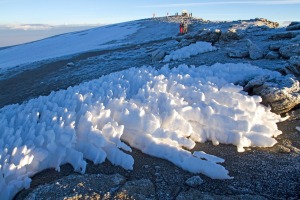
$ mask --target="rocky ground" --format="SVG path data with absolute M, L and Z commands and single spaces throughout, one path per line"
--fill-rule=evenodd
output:
M 271 148 L 249 148 L 243 153 L 238 153 L 235 146 L 227 145 L 214 146 L 209 142 L 197 145 L 194 150 L 201 150 L 225 159 L 224 165 L 235 179 L 225 180 L 214 180 L 199 174 L 191 174 L 164 160 L 146 155 L 137 150 L 132 151 L 135 162 L 133 171 L 127 171 L 119 167 L 114 166 L 107 162 L 100 165 L 95 165 L 89 162 L 85 175 L 75 173 L 69 164 L 62 166 L 60 172 L 49 169 L 35 175 L 32 179 L 31 188 L 22 191 L 16 195 L 15 199 L 152 199 L 300 199 L 300 129 L 300 112 L 299 105 L 300 101 L 299 86 L 300 64 L 300 30 L 299 23 L 294 22 L 288 27 L 279 28 L 277 23 L 263 19 L 229 22 L 212 22 L 199 19 L 192 19 L 189 28 L 189 33 L 182 36 L 178 35 L 168 38 L 124 46 L 113 49 L 91 52 L 50 61 L 36 62 L 35 66 L 7 79 L 0 80 L 1 107 L 13 103 L 20 103 L 34 97 L 48 94 L 52 91 L 66 88 L 97 77 L 134 66 L 151 65 L 159 68 L 165 64 L 160 60 L 172 50 L 200 41 L 212 42 L 219 50 L 198 55 L 182 61 L 171 61 L 170 67 L 177 66 L 182 63 L 198 66 L 203 65 L 211 65 L 215 63 L 249 63 L 264 68 L 278 71 L 287 76 L 282 80 L 272 80 L 267 77 L 245 83 L 239 83 L 251 94 L 257 94 L 262 96 L 264 104 L 271 106 L 273 112 L 290 117 L 286 121 L 278 123 L 278 128 L 284 133 L 277 138 L 278 144 Z M 171 17 L 151 20 L 147 23 L 178 23 L 180 19 Z

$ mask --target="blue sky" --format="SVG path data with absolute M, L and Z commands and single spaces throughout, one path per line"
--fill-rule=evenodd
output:
M 7 24 L 49 24 L 53 25 L 70 24 L 84 24 L 113 23 L 151 17 L 154 12 L 158 16 L 164 16 L 167 12 L 171 14 L 186 9 L 195 16 L 211 20 L 227 20 L 248 19 L 257 17 L 261 17 L 276 21 L 300 21 L 300 0 L 247 0 L 243 1 L 229 0 L 200 0 L 196 1 L 176 0 L 130 0 L 128 1 L 122 0 L 35 0 L 0 0 L 0 25 Z

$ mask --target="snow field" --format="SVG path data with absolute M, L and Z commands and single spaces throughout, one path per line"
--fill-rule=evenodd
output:
M 199 55 L 197 54 L 208 52 L 217 50 L 217 48 L 212 46 L 211 43 L 205 42 L 197 42 L 195 43 L 190 45 L 171 52 L 170 55 L 166 55 L 163 61 L 163 62 L 167 62 L 171 61 L 180 60 L 184 59 L 189 58 L 192 56 Z
M 112 163 L 129 170 L 133 169 L 134 159 L 125 151 L 131 151 L 131 147 L 136 148 L 147 154 L 168 160 L 186 170 L 195 173 L 201 173 L 216 179 L 226 179 L 231 178 L 225 168 L 220 165 L 225 160 L 199 151 L 191 152 L 184 149 L 192 149 L 196 142 L 212 141 L 216 146 L 220 143 L 236 145 L 238 151 L 243 152 L 245 147 L 253 146 L 270 147 L 276 143 L 275 137 L 281 133 L 277 128 L 276 123 L 282 118 L 260 104 L 261 98 L 257 96 L 249 96 L 242 91 L 242 87 L 234 84 L 261 75 L 280 76 L 279 73 L 262 69 L 246 64 L 216 64 L 210 67 L 202 66 L 195 68 L 182 65 L 177 68 L 169 69 L 167 65 L 158 71 L 151 67 L 132 68 L 105 76 L 98 79 L 43 96 L 20 105 L 10 105 L 0 109 L 0 173 L 0 194 L 3 199 L 10 199 L 23 188 L 28 188 L 31 181 L 30 177 L 46 168 L 54 168 L 59 171 L 61 164 L 70 163 L 76 171 L 84 173 L 86 166 L 85 158 L 97 163 L 102 163 L 106 158 Z
M 128 23 L 123 23 L 95 28 L 87 30 L 64 34 L 52 37 L 38 41 L 25 44 L 5 49 L 0 51 L 0 70 L 5 70 L 20 65 L 37 61 L 70 55 L 98 49 L 106 49 L 104 48 L 120 45 L 120 40 L 124 39 L 128 36 L 134 33 L 142 26 L 135 22 L 126 22 Z M 110 42 L 115 42 L 115 44 L 107 44 Z

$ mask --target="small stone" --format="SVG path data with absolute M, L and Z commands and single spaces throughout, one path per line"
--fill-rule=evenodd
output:
M 151 56 L 152 56 L 152 61 L 154 62 L 155 61 L 159 61 L 163 59 L 165 57 L 166 53 L 164 50 L 157 49 L 159 50 L 154 51 Z
M 282 43 L 273 43 L 275 44 L 270 44 L 269 46 L 269 50 L 274 51 L 278 51 L 280 48 L 281 47 L 285 44 Z
M 283 153 L 290 153 L 291 150 L 288 148 L 282 145 L 278 145 L 278 152 Z
M 201 183 L 202 185 L 204 181 L 199 177 L 201 176 L 194 176 L 190 178 L 185 181 L 186 184 L 191 187 L 196 187 L 201 185 Z
M 66 66 L 69 67 L 75 66 L 76 65 L 72 62 L 69 63 L 68 62 Z
M 149 165 L 144 165 L 143 168 L 148 169 L 149 167 Z

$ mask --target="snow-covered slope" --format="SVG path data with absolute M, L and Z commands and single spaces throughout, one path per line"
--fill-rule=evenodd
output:
M 120 40 L 124 39 L 127 36 L 136 32 L 138 28 L 138 24 L 134 22 L 125 23 L 114 25 L 110 25 L 101 27 L 78 32 L 70 33 L 65 34 L 38 41 L 5 49 L 0 52 L 0 69 L 5 69 L 32 62 L 64 56 L 97 49 L 103 49 L 108 47 L 113 46 L 113 44 L 107 44 L 110 42 L 115 41 L 114 45 L 119 45 Z
M 128 44 L 138 44 L 149 41 L 162 39 L 174 36 L 177 32 L 177 24 L 171 23 L 162 23 L 161 25 L 157 26 L 160 22 L 156 23 L 148 20 L 142 20 L 138 21 L 134 21 L 111 25 L 109 25 L 78 32 L 64 34 L 38 41 L 22 45 L 6 48 L 0 51 L 0 72 L 20 65 L 29 64 L 38 61 L 72 55 L 89 51 L 101 50 L 119 47 Z

